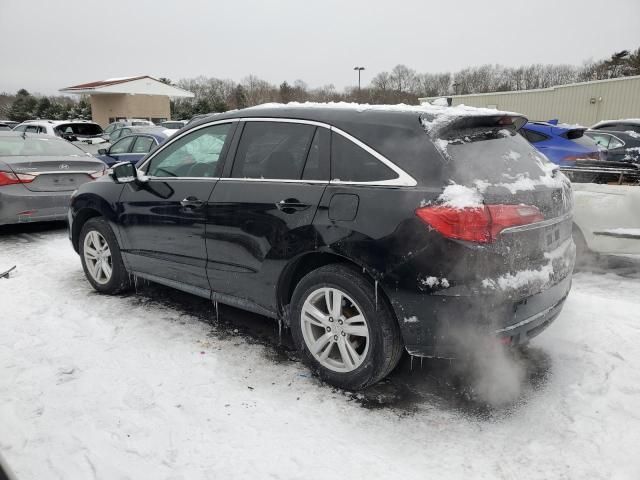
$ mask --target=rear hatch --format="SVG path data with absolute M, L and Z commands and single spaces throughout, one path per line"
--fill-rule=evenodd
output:
M 83 184 L 104 174 L 105 166 L 103 162 L 86 156 L 42 156 L 34 157 L 15 156 L 1 158 L 21 180 L 22 184 L 31 191 L 42 192 L 73 191 Z
M 497 290 L 514 297 L 527 297 L 553 285 L 569 275 L 573 267 L 575 248 L 571 239 L 573 203 L 570 182 L 556 167 L 517 133 L 518 124 L 507 117 L 473 117 L 450 125 L 445 131 L 439 131 L 434 143 L 445 159 L 450 185 L 446 186 L 437 205 L 424 206 L 424 214 L 419 216 L 441 233 L 469 247 L 470 251 L 467 261 L 461 262 L 452 276 L 467 279 L 467 284 L 481 290 Z M 447 228 L 447 221 L 449 225 L 460 223 L 454 228 Z

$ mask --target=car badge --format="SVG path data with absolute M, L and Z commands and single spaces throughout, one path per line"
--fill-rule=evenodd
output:
M 61 169 L 68 169 L 69 167 L 69 165 L 67 164 L 60 164 L 59 167 Z

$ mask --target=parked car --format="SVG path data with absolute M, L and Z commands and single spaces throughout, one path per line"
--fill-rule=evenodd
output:
M 123 137 L 118 140 L 107 149 L 99 149 L 97 153 L 96 157 L 104 162 L 109 166 L 125 161 L 131 162 L 134 165 L 148 153 L 166 140 L 169 136 L 160 131 L 154 131 L 147 133 L 141 131 L 137 131 L 130 135 Z
M 73 142 L 80 142 L 88 144 L 104 143 L 103 130 L 97 123 L 84 120 L 71 120 L 67 121 L 53 120 L 29 120 L 14 127 L 14 131 L 22 132 L 43 134 L 62 137 L 66 140 Z
M 293 338 L 305 361 L 329 383 L 351 389 L 363 388 L 385 377 L 396 366 L 404 347 L 411 355 L 452 358 L 465 353 L 478 334 L 512 346 L 526 343 L 557 318 L 570 288 L 575 250 L 571 237 L 571 193 L 569 181 L 516 131 L 526 120 L 519 116 L 468 107 L 336 107 L 304 104 L 298 107 L 278 106 L 245 109 L 202 119 L 170 138 L 138 164 L 137 170 L 129 162 L 115 165 L 110 175 L 90 185 L 83 185 L 72 199 L 69 232 L 89 282 L 98 292 L 113 294 L 126 290 L 136 276 L 278 319 L 291 328 Z
M 146 131 L 151 131 L 164 132 L 165 129 L 158 126 L 153 125 L 149 126 L 126 126 L 118 128 L 112 131 L 109 137 L 109 143 L 113 144 L 122 137 L 133 134 L 133 133 L 142 129 Z
M 597 162 L 581 161 L 572 167 L 564 167 L 563 170 L 572 182 L 575 196 L 574 209 L 574 231 L 573 236 L 578 249 L 578 258 L 584 260 L 591 254 L 623 255 L 630 254 L 640 255 L 640 216 L 637 209 L 640 204 L 640 164 L 628 162 Z
M 606 150 L 606 159 L 612 161 L 635 162 L 640 162 L 640 134 L 633 131 L 618 131 L 596 130 L 586 130 L 585 135 L 595 141 L 598 145 Z
M 83 184 L 105 174 L 105 164 L 84 152 L 72 144 L 58 137 L 14 132 L 0 132 L 0 224 L 9 224 L 34 221 L 61 220 L 66 218 L 69 200 L 73 191 Z
M 165 127 L 163 128 L 174 130 L 178 130 L 184 127 L 189 122 L 186 120 L 170 120 L 172 121 L 167 121 L 160 123 L 160 126 Z
M 10 125 L 0 122 L 0 131 L 11 131 L 12 129 L 12 127 Z
M 116 130 L 124 127 L 131 126 L 146 126 L 150 127 L 155 126 L 154 123 L 148 120 L 140 119 L 128 119 L 124 120 L 119 120 L 111 123 L 104 129 L 103 133 L 103 137 L 108 140 L 110 139 L 110 135 Z
M 636 134 L 640 134 L 640 118 L 635 119 L 628 119 L 610 120 L 602 121 L 597 123 L 590 128 L 593 130 L 599 130 L 630 132 L 635 132 Z
M 14 127 L 20 123 L 20 122 L 13 121 L 9 120 L 0 120 L 0 124 L 1 124 L 5 125 L 9 127 L 9 129 L 13 129 Z
M 545 154 L 550 161 L 558 165 L 570 165 L 581 159 L 605 159 L 604 153 L 592 139 L 583 135 L 587 128 L 554 123 L 557 121 L 548 122 L 528 122 L 521 130 L 521 134 L 541 152 Z

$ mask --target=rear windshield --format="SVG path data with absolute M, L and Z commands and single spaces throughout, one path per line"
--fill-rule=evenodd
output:
M 449 163 L 451 180 L 464 185 L 475 185 L 486 182 L 492 184 L 510 184 L 546 176 L 553 165 L 526 140 L 513 129 L 499 128 L 474 128 L 451 132 L 449 136 L 436 141 L 436 145 Z
M 101 127 L 97 124 L 91 123 L 71 123 L 69 124 L 62 124 L 55 127 L 55 131 L 59 134 L 73 134 L 78 135 L 89 136 L 102 135 L 103 131 Z
M 14 137 L 0 137 L 0 156 L 67 156 L 74 155 L 76 156 L 85 155 L 85 152 L 65 140 L 60 140 L 56 138 L 38 137 L 36 136 L 23 138 L 21 135 Z

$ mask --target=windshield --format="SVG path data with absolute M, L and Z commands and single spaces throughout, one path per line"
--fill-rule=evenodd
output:
M 60 140 L 56 138 L 38 137 L 32 137 L 12 136 L 10 137 L 0 137 L 0 156 L 76 156 L 85 155 L 85 152 L 65 140 Z
M 68 124 L 63 124 L 56 126 L 54 130 L 55 130 L 57 134 L 71 134 L 87 136 L 91 136 L 102 135 L 103 131 L 101 127 L 97 124 L 91 123 L 72 123 Z

